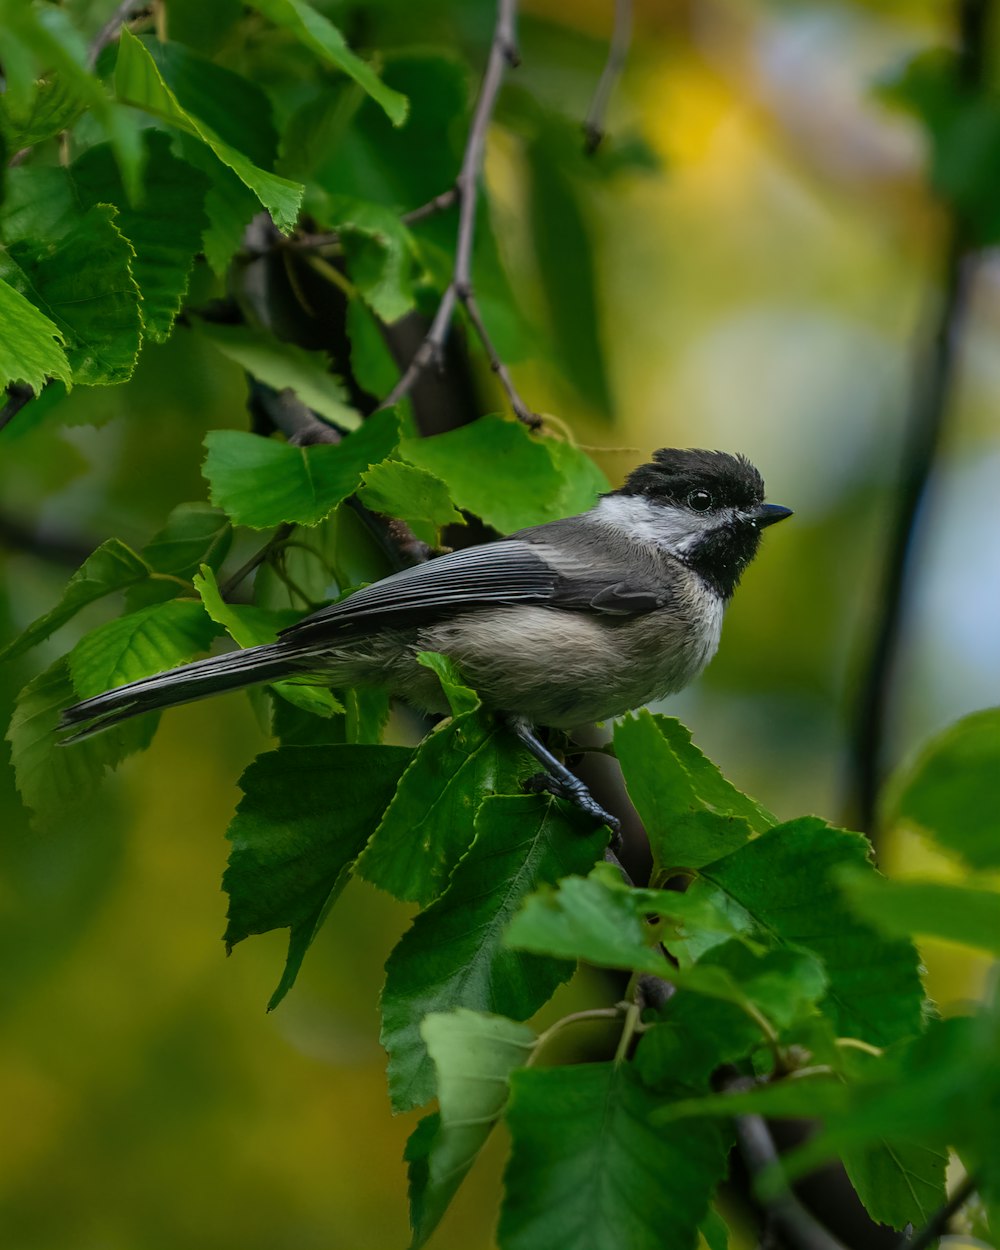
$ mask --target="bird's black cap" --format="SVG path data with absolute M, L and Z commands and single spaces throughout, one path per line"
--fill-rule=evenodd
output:
M 692 491 L 702 489 L 710 491 L 719 505 L 749 509 L 761 503 L 764 496 L 764 482 L 758 470 L 745 457 L 724 452 L 698 449 L 665 449 L 656 450 L 651 462 L 641 465 L 631 472 L 617 494 L 646 496 L 682 503 Z

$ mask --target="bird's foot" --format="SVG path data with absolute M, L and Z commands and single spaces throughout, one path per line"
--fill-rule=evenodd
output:
M 583 782 L 574 777 L 571 782 L 546 772 L 533 775 L 523 784 L 526 790 L 536 793 L 546 792 L 567 800 L 600 825 L 606 825 L 611 831 L 612 836 L 611 845 L 617 851 L 622 844 L 620 822 L 597 802 Z

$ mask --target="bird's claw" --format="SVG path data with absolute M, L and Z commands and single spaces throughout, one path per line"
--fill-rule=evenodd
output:
M 580 810 L 593 819 L 597 824 L 607 826 L 612 833 L 611 845 L 617 851 L 622 844 L 620 822 L 597 802 L 582 781 L 572 786 L 548 773 L 543 772 L 534 775 L 524 783 L 524 788 L 530 792 L 537 793 L 547 792 L 571 802 Z

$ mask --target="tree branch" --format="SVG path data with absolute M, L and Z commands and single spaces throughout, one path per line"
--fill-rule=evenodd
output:
M 122 0 L 89 45 L 87 57 L 87 68 L 92 70 L 104 48 L 117 38 L 123 25 L 132 17 L 135 11 L 148 6 L 148 0 Z
M 623 70 L 631 40 L 632 30 L 632 0 L 615 0 L 614 22 L 606 61 L 596 88 L 583 126 L 585 137 L 585 152 L 589 155 L 595 153 L 605 135 L 605 119 L 609 102 Z
M 919 537 L 918 513 L 932 475 L 955 385 L 960 342 L 967 318 L 974 275 L 974 242 L 967 223 L 956 205 L 949 206 L 941 294 L 915 365 L 895 511 L 891 519 L 883 584 L 877 598 L 877 615 L 856 708 L 850 747 L 850 819 L 869 833 L 873 832 L 878 791 L 885 771 L 885 737 L 911 576 Z M 959 81 L 970 96 L 982 91 L 986 78 L 987 34 L 994 0 L 957 0 L 956 20 L 960 33 Z
M 479 179 L 481 175 L 487 130 L 494 111 L 506 68 L 518 64 L 515 36 L 516 0 L 498 0 L 497 18 L 485 73 L 475 108 L 455 189 L 459 204 L 459 217 L 456 251 L 452 280 L 446 289 L 427 334 L 405 371 L 382 403 L 382 407 L 391 406 L 409 394 L 422 372 L 431 365 L 440 363 L 456 304 L 462 303 L 517 417 L 532 428 L 539 428 L 541 421 L 522 400 L 486 329 L 474 294 L 471 267 Z

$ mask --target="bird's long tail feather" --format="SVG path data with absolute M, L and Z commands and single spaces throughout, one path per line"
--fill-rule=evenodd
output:
M 77 741 L 144 712 L 158 710 L 247 686 L 288 677 L 303 672 L 300 657 L 295 650 L 280 643 L 266 644 L 192 662 L 169 671 L 140 679 L 73 705 L 62 713 L 61 728 L 77 731 L 62 740 L 66 743 Z

